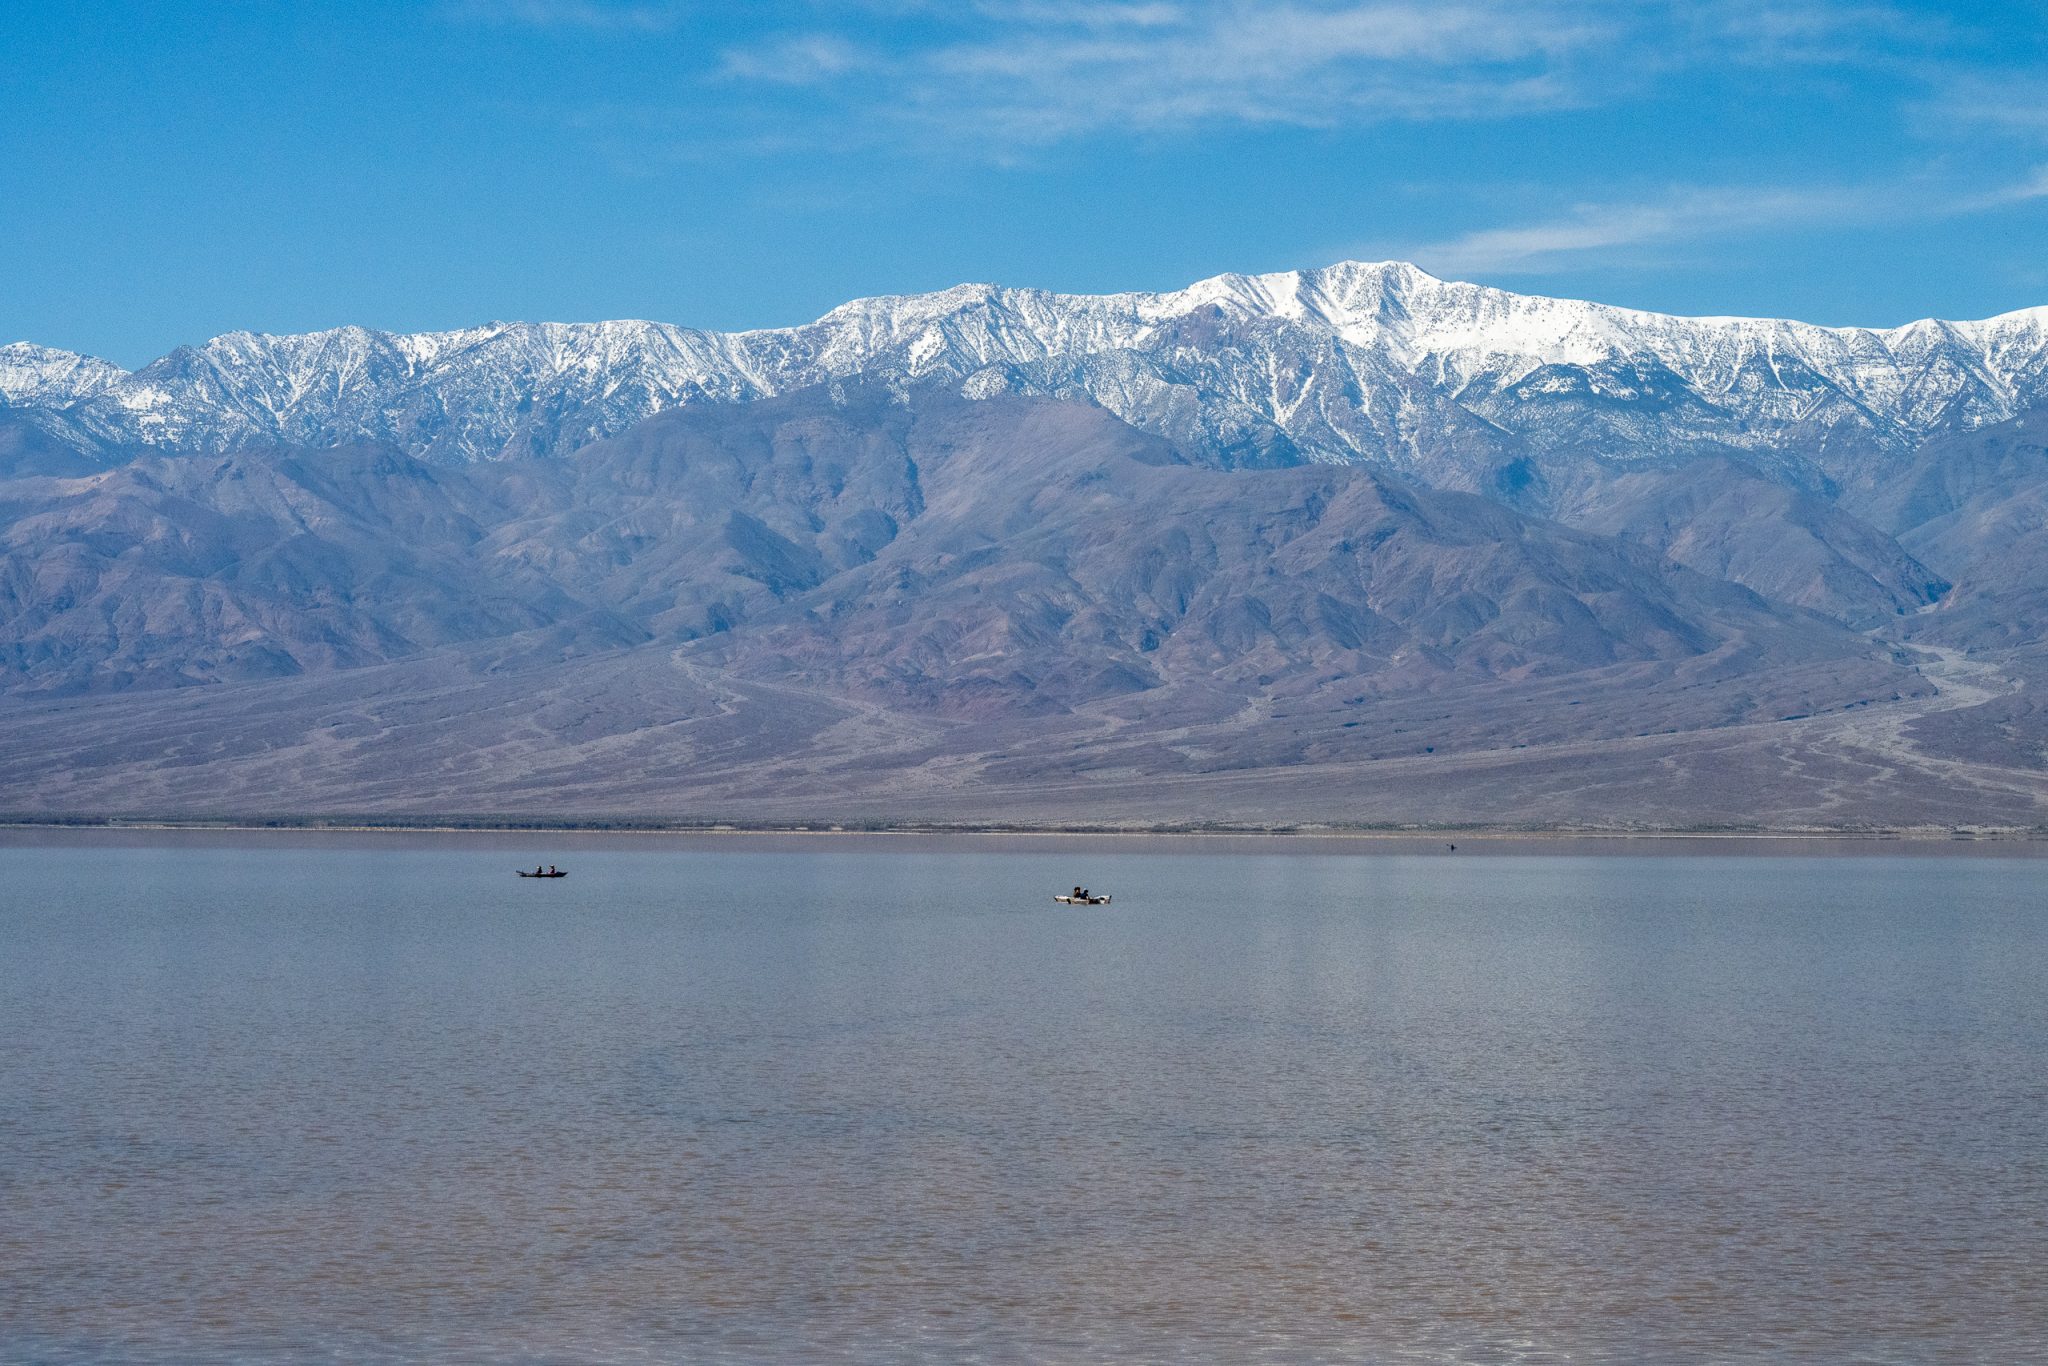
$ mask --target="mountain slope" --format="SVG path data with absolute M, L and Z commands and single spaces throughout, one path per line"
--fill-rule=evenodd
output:
M 1739 653 L 1748 669 L 1872 656 L 1867 642 L 1827 620 L 1776 607 L 1730 584 L 1468 495 L 1430 491 L 1364 468 L 1320 467 L 1257 471 L 1208 469 L 1092 407 L 1012 400 L 967 405 L 939 394 L 915 408 L 902 442 L 923 498 L 919 516 L 873 554 L 721 640 L 711 656 L 753 678 L 786 678 L 943 713 L 984 716 L 1017 708 L 1062 709 L 1124 694 L 1200 707 L 1332 691 L 1354 700 L 1501 680 L 1522 681 L 1636 663 Z M 746 414 L 776 433 L 811 422 L 803 401 L 756 404 Z M 686 439 L 698 416 L 678 413 L 640 428 L 639 440 Z M 601 468 L 608 455 L 602 446 L 586 453 Z
M 93 690 L 357 667 L 447 645 L 562 627 L 563 647 L 586 653 L 644 638 L 698 647 L 695 656 L 746 677 L 790 680 L 945 714 L 1064 710 L 1115 695 L 1155 691 L 1202 708 L 1328 688 L 1373 696 L 1721 654 L 1749 669 L 1882 655 L 1843 627 L 1615 541 L 1570 530 L 1472 495 L 1427 490 L 1360 466 L 1217 471 L 1090 405 L 1022 398 L 973 403 L 938 388 L 905 405 L 883 390 L 801 395 L 662 415 L 567 462 L 510 461 L 453 472 L 373 447 L 142 459 L 83 477 L 30 477 L 0 484 L 0 635 L 15 688 Z
M 719 335 L 644 323 L 495 326 L 412 338 L 352 329 L 285 339 L 236 333 L 133 372 L 25 344 L 0 349 L 0 774 L 44 810 L 223 810 L 289 789 L 348 809 L 805 813 L 1115 810 L 1155 818 L 1357 819 L 1362 812 L 1700 822 L 2048 821 L 2048 726 L 2029 699 L 2048 678 L 2048 461 L 2042 312 L 1878 332 L 1732 319 L 1677 319 L 1444 283 L 1402 266 L 1347 266 L 1290 275 L 1218 278 L 1172 294 L 1083 298 L 980 286 L 851 304 L 802 329 Z
M 1560 477 L 1548 500 L 1552 514 L 1576 528 L 1645 545 L 1695 571 L 1742 585 L 1771 600 L 1812 609 L 1864 629 L 1929 606 L 1951 586 L 1887 534 L 1816 494 L 1778 482 L 1737 458 L 1705 456 L 1688 462 L 1613 467 L 1590 463 Z
M 1505 460 L 1599 454 L 1622 461 L 1733 449 L 1807 483 L 1852 482 L 1873 455 L 1892 459 L 1932 432 L 2001 420 L 2048 397 L 2048 313 L 2038 309 L 1975 323 L 1923 322 L 1886 330 L 1825 328 L 1785 321 L 1671 317 L 1437 280 L 1408 265 L 1346 263 L 1319 270 L 1213 278 L 1172 293 L 1077 296 L 982 285 L 852 302 L 803 327 L 723 334 L 654 323 L 503 324 L 410 336 L 350 328 L 286 338 L 233 332 L 125 375 L 102 362 L 20 344 L 0 349 L 0 405 L 39 411 L 80 441 L 208 450 L 377 440 L 437 461 L 568 451 L 669 407 L 760 398 L 854 376 L 899 386 L 939 378 L 974 396 L 1029 394 L 1084 397 L 1202 458 L 1226 465 L 1368 460 L 1464 488 Z
M 1954 579 L 1957 586 L 1935 610 L 1914 618 L 1905 628 L 1911 639 L 1973 650 L 2036 649 L 2048 638 L 2048 410 L 2036 410 L 2009 421 L 1929 441 L 1899 479 L 1867 500 L 1869 518 L 1899 528 L 1899 538 L 1921 560 Z
M 773 819 L 1374 821 L 1835 822 L 2017 812 L 2025 799 L 1968 785 L 1857 787 L 1878 769 L 1827 729 L 1939 701 L 1909 659 L 1839 624 L 1668 562 L 1651 550 L 1357 466 L 1219 471 L 1087 404 L 860 391 L 666 413 L 569 461 L 513 461 L 449 472 L 380 448 L 139 459 L 116 472 L 0 483 L 0 522 L 16 528 L 7 561 L 70 573 L 54 592 L 20 591 L 0 611 L 18 689 L 0 695 L 0 779 L 17 812 L 501 814 Z
M 228 681 L 354 668 L 457 642 L 486 640 L 559 624 L 587 650 L 642 638 L 616 614 L 579 600 L 539 573 L 474 554 L 487 522 L 505 515 L 490 489 L 458 472 L 438 470 L 389 449 L 356 447 L 320 451 L 252 450 L 221 456 L 150 458 L 80 477 L 35 477 L 0 482 L 0 673 L 10 691 L 76 693 Z

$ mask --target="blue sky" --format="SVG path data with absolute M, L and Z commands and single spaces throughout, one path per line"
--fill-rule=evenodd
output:
M 985 0 L 759 0 L 449 0 L 207 4 L 11 1 L 0 7 L 0 336 L 89 351 L 130 365 L 233 327 L 292 332 L 350 322 L 409 331 L 508 318 L 646 317 L 720 328 L 799 323 L 850 297 L 986 280 L 1078 291 L 1173 287 L 1206 275 L 1395 257 L 1451 277 L 1679 312 L 1786 315 L 1839 324 L 1982 315 L 2048 302 L 2048 21 L 2038 3 L 1396 0 Z

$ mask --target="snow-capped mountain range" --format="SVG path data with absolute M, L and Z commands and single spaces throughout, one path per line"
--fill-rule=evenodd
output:
M 46 811 L 260 812 L 290 799 L 323 810 L 804 814 L 1124 811 L 1145 819 L 1392 820 L 1999 823 L 2048 829 L 2048 605 L 2048 310 L 1869 331 L 1765 320 L 1678 318 L 1439 281 L 1409 266 L 1344 264 L 1313 272 L 1213 278 L 1172 293 L 1083 297 L 983 286 L 853 302 L 798 328 L 720 334 L 646 322 L 499 324 L 448 333 L 230 334 L 135 370 L 23 343 L 0 352 L 0 784 Z
M 1081 296 L 981 285 L 851 302 L 802 327 L 722 333 L 651 322 L 497 323 L 458 331 L 404 335 L 351 327 L 285 337 L 234 331 L 129 372 L 99 359 L 23 343 L 0 347 L 0 405 L 80 445 L 217 450 L 381 439 L 433 460 L 466 461 L 525 453 L 563 453 L 675 406 L 756 399 L 851 378 L 901 387 L 940 382 L 976 399 L 1005 393 L 1089 398 L 1129 422 L 1225 463 L 1374 462 L 1454 485 L 1506 460 L 1584 455 L 1631 461 L 1709 450 L 1743 453 L 1799 483 L 1829 481 L 1862 452 L 1904 452 L 1932 433 L 1998 422 L 2048 398 L 2048 308 L 1973 322 L 1922 321 L 1890 329 L 1834 328 L 1780 320 L 1676 317 L 1439 280 L 1405 263 L 1345 263 L 1310 271 L 1213 277 L 1175 292 Z

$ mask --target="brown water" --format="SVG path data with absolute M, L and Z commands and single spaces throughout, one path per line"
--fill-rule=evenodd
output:
M 596 841 L 284 842 L 212 840 L 0 846 L 0 1359 L 45 1361 L 1310 1360 L 1509 1362 L 2019 1360 L 2048 1352 L 2048 865 L 2034 860 L 1399 853 L 1214 854 L 1202 846 Z M 1079 880 L 1117 895 L 1111 908 L 1068 911 L 1048 899 Z M 538 855 L 573 867 L 563 883 L 515 882 L 511 868 Z

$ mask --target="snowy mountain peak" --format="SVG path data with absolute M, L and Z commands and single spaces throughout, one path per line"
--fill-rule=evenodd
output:
M 1835 328 L 1771 319 L 1678 317 L 1443 280 L 1406 263 L 1345 261 L 1314 270 L 1217 275 L 1170 292 L 1069 295 L 976 282 L 930 293 L 856 299 L 801 327 L 717 333 L 640 320 L 581 323 L 496 322 L 443 332 L 394 334 L 353 326 L 291 336 L 232 331 L 128 373 L 102 360 L 19 343 L 0 349 L 0 403 L 80 442 L 220 449 L 274 442 L 315 445 L 382 439 L 437 460 L 565 453 L 667 408 L 703 402 L 739 402 L 842 379 L 955 384 L 976 397 L 1015 393 L 1087 398 L 1140 426 L 1221 460 L 1369 460 L 1469 483 L 1487 464 L 1532 455 L 1638 461 L 1710 449 L 1798 463 L 1808 447 L 1898 449 L 1938 429 L 1995 421 L 2048 399 L 2048 308 L 2027 309 L 1972 323 L 1925 320 L 1890 329 Z
M 49 348 L 25 342 L 0 345 L 0 406 L 65 405 L 102 392 L 128 374 L 119 367 L 96 357 Z

